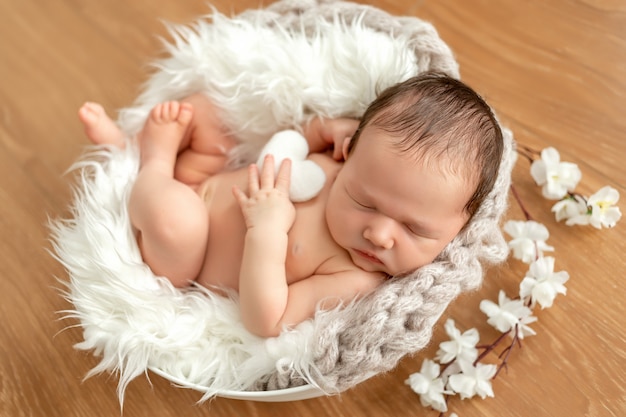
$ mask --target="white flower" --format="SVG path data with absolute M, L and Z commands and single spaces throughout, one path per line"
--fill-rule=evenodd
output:
M 404 383 L 409 384 L 413 391 L 420 395 L 420 401 L 423 406 L 430 406 L 434 409 L 441 412 L 447 411 L 447 405 L 443 394 L 449 395 L 451 392 L 445 391 L 443 380 L 439 377 L 440 369 L 438 364 L 426 358 L 423 362 L 419 373 L 412 373 Z
M 505 223 L 503 230 L 513 238 L 508 244 L 513 251 L 513 256 L 525 263 L 530 263 L 542 256 L 544 251 L 552 251 L 555 249 L 545 243 L 549 236 L 549 231 L 544 225 L 534 221 L 516 221 L 510 220 Z
M 426 358 L 422 363 L 420 372 L 411 374 L 409 378 L 404 382 L 409 385 L 417 394 L 423 394 L 429 391 L 431 384 L 439 378 L 440 372 L 440 366 L 435 362 Z
M 575 195 L 573 196 L 568 196 L 558 202 L 552 207 L 551 211 L 555 213 L 556 220 L 560 221 L 564 219 L 568 220 L 582 216 L 588 222 L 589 217 L 587 215 L 588 209 L 586 201 L 580 195 Z M 571 225 L 569 221 L 567 225 Z
M 461 360 L 459 363 L 462 370 L 462 374 L 456 374 L 449 377 L 447 387 L 460 394 L 461 399 L 470 398 L 477 394 L 483 399 L 486 397 L 494 397 L 491 381 L 497 370 L 497 365 L 477 363 L 475 367 L 471 362 Z
M 561 162 L 559 152 L 555 149 L 551 147 L 542 150 L 540 160 L 535 160 L 531 165 L 530 172 L 537 185 L 542 186 L 542 194 L 549 199 L 560 199 L 564 197 L 568 191 L 573 191 L 581 178 L 581 172 L 577 165 L 569 162 Z
M 453 319 L 448 319 L 446 322 L 444 327 L 451 340 L 440 343 L 439 348 L 436 354 L 436 359 L 441 363 L 445 364 L 457 359 L 463 359 L 472 362 L 478 357 L 478 351 L 475 347 L 479 340 L 479 332 L 474 328 L 467 330 L 463 334 L 455 327 L 455 323 Z
M 615 189 L 609 186 L 605 186 L 591 196 L 587 201 L 592 210 L 589 222 L 591 225 L 599 229 L 603 227 L 613 227 L 621 217 L 621 213 L 619 208 L 615 206 L 619 198 L 619 192 Z
M 532 311 L 524 305 L 521 299 L 512 300 L 507 297 L 503 290 L 500 290 L 497 304 L 489 300 L 482 300 L 479 306 L 481 311 L 489 317 L 487 323 L 491 325 L 499 331 L 503 333 L 511 331 L 513 329 L 517 329 L 517 337 L 523 339 L 525 335 L 535 335 L 534 330 L 526 325 L 537 320 L 537 318 L 531 315 Z
M 568 281 L 569 275 L 566 271 L 554 272 L 554 267 L 555 259 L 552 257 L 540 258 L 531 264 L 525 277 L 520 284 L 520 297 L 524 300 L 530 297 L 532 308 L 537 302 L 544 308 L 552 306 L 554 300 L 558 294 L 566 295 L 566 289 L 563 284 Z
M 442 371 L 440 375 L 444 383 L 444 385 L 447 384 L 447 381 L 450 375 L 457 374 L 462 372 L 457 360 L 446 365 Z
M 591 218 L 590 213 L 586 212 L 573 216 L 566 220 L 566 225 L 570 226 L 579 225 L 588 225 L 590 224 L 590 220 Z

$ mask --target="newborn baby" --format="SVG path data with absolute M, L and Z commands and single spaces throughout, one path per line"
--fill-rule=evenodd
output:
M 426 73 L 388 88 L 369 106 L 360 122 L 348 119 L 316 120 L 301 128 L 311 153 L 307 157 L 323 170 L 324 178 L 319 194 L 307 201 L 294 203 L 289 197 L 292 161 L 287 158 L 277 165 L 271 153 L 260 163 L 238 170 L 225 170 L 228 151 L 236 142 L 223 126 L 212 103 L 200 94 L 181 101 L 162 103 L 154 107 L 137 139 L 140 152 L 140 169 L 130 197 L 129 212 L 143 259 L 155 274 L 166 276 L 175 286 L 182 287 L 193 281 L 210 288 L 229 288 L 239 293 L 242 322 L 251 332 L 263 336 L 276 336 L 282 329 L 312 317 L 318 308 L 331 308 L 372 291 L 388 277 L 406 274 L 433 261 L 471 218 L 495 183 L 503 148 L 502 133 L 488 105 L 467 85 L 443 75 Z M 124 136 L 98 105 L 86 104 L 79 113 L 90 138 L 97 143 L 124 145 Z

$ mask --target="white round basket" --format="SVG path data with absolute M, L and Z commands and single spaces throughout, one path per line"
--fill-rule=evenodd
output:
M 75 307 L 67 316 L 80 320 L 85 339 L 76 348 L 93 351 L 102 361 L 89 373 L 117 372 L 121 400 L 128 382 L 150 369 L 178 385 L 202 391 L 205 399 L 214 396 L 257 401 L 293 401 L 341 392 L 378 373 L 391 370 L 404 355 L 421 350 L 430 340 L 433 326 L 450 301 L 463 291 L 477 287 L 482 279 L 481 261 L 500 262 L 506 258 L 507 248 L 497 223 L 505 208 L 513 158 L 511 133 L 505 130 L 505 155 L 495 188 L 464 231 L 444 251 L 434 263 L 400 279 L 390 279 L 370 295 L 342 309 L 324 312 L 273 339 L 262 339 L 248 333 L 240 322 L 237 299 L 220 297 L 200 287 L 183 291 L 173 288 L 167 279 L 155 276 L 142 260 L 125 207 L 138 169 L 138 156 L 131 141 L 125 150 L 97 149 L 76 164 L 79 173 L 71 218 L 52 223 L 52 239 L 57 257 L 68 271 L 67 298 Z M 343 116 L 359 117 L 381 89 L 426 71 L 439 71 L 458 78 L 458 67 L 451 52 L 431 25 L 413 17 L 395 17 L 369 6 L 324 0 L 284 0 L 230 19 L 216 12 L 190 26 L 172 27 L 173 43 L 167 46 L 169 56 L 155 63 L 156 70 L 133 106 L 122 111 L 118 123 L 130 138 L 140 129 L 153 105 L 201 91 L 208 95 L 223 111 L 224 120 L 239 139 L 239 163 L 253 161 L 266 140 L 277 131 L 297 126 L 314 116 L 332 117 Z

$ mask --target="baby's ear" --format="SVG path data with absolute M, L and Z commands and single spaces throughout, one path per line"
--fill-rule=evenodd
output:
M 353 138 L 353 136 L 349 137 L 346 137 L 343 142 L 342 147 L 342 151 L 343 159 L 346 160 L 347 160 L 348 156 L 348 150 L 351 142 Z

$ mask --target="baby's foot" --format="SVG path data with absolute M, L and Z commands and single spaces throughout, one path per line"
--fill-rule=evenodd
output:
M 138 135 L 141 157 L 141 165 L 144 166 L 147 164 L 155 162 L 161 164 L 173 172 L 179 147 L 188 126 L 192 119 L 193 111 L 192 105 L 188 103 L 182 103 L 175 101 L 171 101 L 158 104 L 152 110 L 142 130 Z
M 79 118 L 83 124 L 88 137 L 94 144 L 113 145 L 122 148 L 125 146 L 124 137 L 123 133 L 114 122 L 106 114 L 102 106 L 96 103 L 86 102 L 79 110 L 78 114 Z

